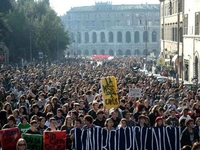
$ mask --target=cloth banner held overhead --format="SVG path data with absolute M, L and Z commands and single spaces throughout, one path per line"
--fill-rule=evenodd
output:
M 141 97 L 142 95 L 142 89 L 140 88 L 129 88 L 129 91 L 128 96 L 131 97 Z
M 10 129 L 6 129 L 0 130 L 0 140 L 1 142 L 2 150 L 15 150 L 16 148 L 16 144 L 18 140 L 21 136 L 20 137 L 20 132 L 19 128 L 8 128 Z
M 75 129 L 74 134 L 75 140 L 75 144 L 73 148 L 76 150 L 179 150 L 181 147 L 180 143 L 181 133 L 181 128 L 174 128 L 169 126 L 165 127 L 157 127 L 149 128 L 134 126 L 136 127 L 128 127 L 110 131 L 104 129 L 96 126 L 87 130 Z
M 102 93 L 104 104 L 107 109 L 113 108 L 117 108 L 119 104 L 117 90 L 117 85 L 116 78 L 113 76 L 109 76 L 111 77 L 102 78 L 101 81 L 101 85 Z
M 24 138 L 26 140 L 28 148 L 28 150 L 42 150 L 43 149 L 42 145 L 43 147 L 43 139 L 42 135 L 34 134 L 22 134 L 22 138 Z
M 43 135 L 44 140 L 43 138 L 44 149 L 42 150 L 65 150 L 66 148 L 66 132 L 64 131 L 55 131 L 51 132 L 52 131 L 48 132 L 44 132 Z

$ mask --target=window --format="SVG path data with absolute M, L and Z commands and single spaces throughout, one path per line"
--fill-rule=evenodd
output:
M 109 32 L 109 43 L 113 43 L 114 39 L 113 38 L 113 32 Z
M 89 33 L 87 32 L 85 32 L 85 43 L 89 43 Z
M 187 35 L 188 33 L 188 14 L 184 15 L 184 35 Z
M 180 37 L 179 35 L 180 39 L 180 42 L 183 42 L 183 29 L 184 28 L 180 27 L 179 33 Z
M 139 31 L 135 31 L 134 36 L 134 43 L 138 43 L 140 38 L 139 33 Z
M 152 34 L 152 42 L 157 42 L 157 35 L 156 31 L 153 31 Z
M 118 31 L 120 32 L 117 32 L 117 41 L 118 43 L 122 43 L 122 32 Z
M 131 25 L 131 21 L 129 20 L 127 20 L 127 25 L 130 26 Z
M 78 43 L 81 43 L 81 33 L 79 31 L 77 34 L 77 39 Z
M 200 12 L 196 12 L 198 13 L 195 13 L 195 35 L 199 35 L 200 33 L 199 31 L 200 27 L 199 22 L 200 24 Z
M 148 42 L 148 31 L 144 31 L 143 34 L 143 42 Z
M 103 32 L 102 31 L 100 35 L 101 43 L 105 43 L 105 33 Z
M 97 42 L 97 36 L 96 32 L 93 32 L 92 35 L 92 42 L 95 43 Z
M 101 21 L 101 26 L 104 27 L 105 25 L 105 21 Z
M 126 43 L 130 43 L 131 41 L 131 35 L 130 31 L 127 31 L 126 34 Z

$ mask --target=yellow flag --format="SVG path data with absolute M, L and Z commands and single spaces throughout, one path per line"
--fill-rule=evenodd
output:
M 102 94 L 104 102 L 105 107 L 108 109 L 113 108 L 117 108 L 119 104 L 118 96 L 117 91 L 117 85 L 116 78 L 113 76 L 108 76 L 110 77 L 102 78 L 101 79 L 101 84 Z

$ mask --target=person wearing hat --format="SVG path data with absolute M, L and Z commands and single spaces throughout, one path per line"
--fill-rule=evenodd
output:
M 155 121 L 155 127 L 163 127 L 164 126 L 163 117 L 162 116 L 158 116 Z

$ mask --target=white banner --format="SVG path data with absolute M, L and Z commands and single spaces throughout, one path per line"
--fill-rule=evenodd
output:
M 140 88 L 129 88 L 129 95 L 128 93 L 129 97 L 141 97 L 142 95 L 142 89 Z

